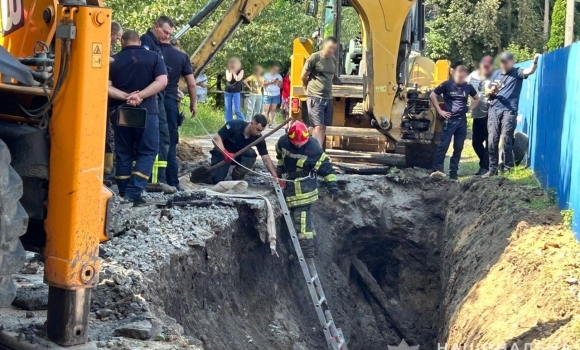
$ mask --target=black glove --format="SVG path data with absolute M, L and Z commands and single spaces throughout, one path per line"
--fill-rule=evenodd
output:
M 336 202 L 338 200 L 339 196 L 339 192 L 337 188 L 333 187 L 329 189 L 330 197 L 331 195 L 332 200 Z

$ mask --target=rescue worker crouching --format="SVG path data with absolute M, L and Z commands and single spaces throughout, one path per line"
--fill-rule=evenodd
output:
M 281 137 L 276 146 L 277 157 L 278 161 L 277 168 L 278 177 L 281 178 L 282 174 L 286 174 L 286 180 L 293 180 L 289 181 L 278 180 L 280 184 L 284 189 L 284 193 L 300 243 L 304 257 L 308 259 L 314 258 L 315 249 L 313 240 L 315 233 L 312 223 L 311 205 L 318 199 L 317 175 L 324 177 L 329 189 L 330 195 L 335 202 L 338 198 L 338 189 L 336 177 L 330 161 L 317 140 L 309 136 L 308 129 L 304 123 L 297 121 L 289 129 L 288 134 Z
M 232 180 L 243 180 L 256 161 L 257 155 L 255 151 L 251 148 L 246 151 L 242 154 L 234 158 L 234 154 L 261 137 L 261 133 L 265 128 L 267 124 L 267 120 L 264 115 L 258 114 L 252 118 L 251 123 L 238 119 L 227 122 L 212 139 L 216 146 L 210 151 L 212 166 L 225 160 L 228 163 L 215 169 L 212 174 L 212 182 L 215 184 L 225 180 L 231 164 L 235 159 L 236 163 L 232 175 Z M 271 159 L 268 154 L 266 142 L 262 141 L 255 146 L 269 172 L 276 178 L 276 170 Z

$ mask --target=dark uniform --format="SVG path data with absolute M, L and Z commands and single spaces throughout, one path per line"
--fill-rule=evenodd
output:
M 314 249 L 313 240 L 315 233 L 312 223 L 311 205 L 318 199 L 318 192 L 316 174 L 323 176 L 330 190 L 337 191 L 337 179 L 329 159 L 320 146 L 316 139 L 310 137 L 304 146 L 298 147 L 290 142 L 288 136 L 284 135 L 279 140 L 276 146 L 277 157 L 278 161 L 277 168 L 278 175 L 286 174 L 286 180 L 297 180 L 287 182 L 284 191 L 287 205 L 290 209 L 295 228 L 298 234 L 304 256 L 308 258 L 314 258 Z
M 170 140 L 167 117 L 164 105 L 165 92 L 163 91 L 157 94 L 157 99 L 159 114 L 159 146 L 158 155 L 155 160 L 152 172 L 151 183 L 167 183 L 166 176 L 166 171 Z M 163 61 L 163 53 L 160 42 L 156 39 L 151 30 L 149 30 L 139 38 L 143 47 L 160 55 Z
M 244 130 L 249 123 L 242 120 L 233 120 L 226 123 L 218 132 L 223 142 L 225 149 L 229 152 L 236 153 L 262 136 L 260 135 L 246 138 L 244 134 Z M 257 153 L 251 148 L 234 159 L 247 168 L 251 168 L 256 161 Z M 225 180 L 229 170 L 230 164 L 226 164 L 213 170 L 212 178 L 212 182 L 216 184 L 221 181 Z M 236 165 L 231 176 L 233 180 L 243 180 L 248 170 L 238 165 Z M 210 151 L 211 157 L 211 165 L 214 165 L 224 160 L 224 156 L 219 149 L 215 148 Z M 256 147 L 260 156 L 268 155 L 268 149 L 264 140 L 256 145 Z
M 527 78 L 523 69 L 513 68 L 510 71 L 504 74 L 499 70 L 494 72 L 491 78 L 491 82 L 498 84 L 499 92 L 490 98 L 491 103 L 488 114 L 488 127 L 489 137 L 488 141 L 489 155 L 489 173 L 493 174 L 497 173 L 499 160 L 499 147 L 500 135 L 503 142 L 503 166 L 508 169 L 514 166 L 514 157 L 513 153 L 514 139 L 514 134 L 517 123 L 517 116 L 519 97 L 522 87 L 523 80 Z
M 124 127 L 116 125 L 114 134 L 116 146 L 116 180 L 120 194 L 132 198 L 140 197 L 148 182 L 159 146 L 158 109 L 155 95 L 143 100 L 140 106 L 146 108 L 148 112 L 145 128 Z M 143 90 L 153 82 L 158 76 L 167 74 L 165 66 L 160 56 L 139 46 L 127 46 L 114 56 L 114 61 L 110 66 L 109 79 L 114 87 L 122 91 L 129 93 L 139 90 Z M 126 101 L 112 100 L 116 107 L 123 105 Z
M 162 44 L 163 57 L 168 70 L 168 83 L 166 89 L 164 104 L 167 117 L 169 136 L 170 141 L 167 160 L 167 168 L 166 172 L 167 184 L 172 186 L 179 187 L 178 172 L 178 165 L 176 151 L 176 146 L 179 140 L 179 134 L 178 130 L 179 124 L 179 103 L 177 97 L 179 79 L 183 76 L 193 75 L 191 64 L 188 56 L 169 44 Z
M 466 114 L 468 111 L 467 101 L 469 96 L 476 96 L 477 92 L 470 84 L 466 83 L 459 85 L 455 84 L 451 79 L 440 84 L 434 91 L 438 95 L 443 95 L 445 110 L 452 113 L 448 120 L 444 121 L 444 126 L 441 132 L 441 137 L 434 160 L 432 170 L 435 171 L 443 171 L 444 159 L 451 142 L 452 136 L 454 140 L 453 148 L 454 150 L 450 163 L 450 174 L 456 175 L 459 167 L 459 163 L 463 147 L 467 134 L 467 123 Z

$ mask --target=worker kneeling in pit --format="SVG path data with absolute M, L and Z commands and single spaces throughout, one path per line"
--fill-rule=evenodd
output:
M 287 206 L 289 207 L 304 257 L 308 259 L 314 258 L 315 250 L 313 239 L 315 234 L 312 224 L 311 204 L 318 200 L 317 175 L 323 176 L 328 186 L 331 197 L 335 202 L 338 198 L 338 189 L 336 177 L 330 161 L 317 140 L 309 136 L 308 128 L 304 123 L 297 121 L 290 128 L 287 135 L 282 136 L 277 143 L 276 148 L 278 162 L 277 167 L 278 178 L 281 178 L 282 174 L 286 174 L 286 181 L 278 180 L 284 190 Z
M 243 120 L 233 120 L 226 123 L 217 133 L 213 139 L 216 147 L 210 151 L 211 156 L 211 166 L 215 165 L 225 160 L 227 163 L 213 170 L 212 177 L 212 182 L 216 184 L 224 180 L 228 173 L 231 163 L 235 160 L 235 167 L 232 173 L 232 180 L 243 180 L 256 161 L 257 155 L 255 151 L 251 148 L 236 157 L 235 154 L 261 137 L 261 133 L 265 128 L 267 124 L 267 120 L 264 115 L 256 114 L 249 123 Z M 261 141 L 256 146 L 264 164 L 272 175 L 276 178 L 276 170 L 269 155 L 265 141 Z

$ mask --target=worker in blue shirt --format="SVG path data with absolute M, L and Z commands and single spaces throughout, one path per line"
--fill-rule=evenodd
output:
M 438 115 L 444 119 L 440 138 L 440 142 L 436 151 L 431 174 L 443 172 L 445 156 L 450 145 L 453 136 L 453 154 L 451 158 L 449 170 L 449 175 L 451 179 L 457 179 L 460 159 L 467 133 L 467 124 L 466 113 L 477 106 L 479 99 L 477 92 L 466 80 L 468 73 L 467 67 L 460 65 L 453 70 L 452 79 L 444 82 L 435 89 L 430 95 L 431 102 L 436 107 Z M 439 95 L 443 95 L 444 109 L 441 108 L 438 101 Z M 472 104 L 468 107 L 468 96 L 472 97 Z
M 489 172 L 483 176 L 488 177 L 497 175 L 499 163 L 499 151 L 500 135 L 503 142 L 503 167 L 509 171 L 514 165 L 513 144 L 514 146 L 514 134 L 517 123 L 517 117 L 519 98 L 522 87 L 523 80 L 536 71 L 538 59 L 541 55 L 535 54 L 531 67 L 524 69 L 514 67 L 514 57 L 511 52 L 507 51 L 500 54 L 500 69 L 494 72 L 490 79 L 490 85 L 486 90 L 490 104 L 488 115 L 488 126 Z
M 142 197 L 142 191 L 146 188 L 159 147 L 159 123 L 158 116 L 159 112 L 155 96 L 167 86 L 167 71 L 161 57 L 157 54 L 143 48 L 137 32 L 130 30 L 123 33 L 121 40 L 123 49 L 113 57 L 115 61 L 110 64 L 108 96 L 117 108 L 125 104 L 135 107 L 139 106 L 148 110 L 144 128 L 124 126 L 115 123 L 116 181 L 120 195 L 133 202 L 136 206 L 147 204 Z
M 167 184 L 180 190 L 178 175 L 178 166 L 176 150 L 179 139 L 179 134 L 178 129 L 180 125 L 180 115 L 179 106 L 180 102 L 178 85 L 181 77 L 185 79 L 187 86 L 190 99 L 189 110 L 193 118 L 197 111 L 197 94 L 196 83 L 189 58 L 185 53 L 179 50 L 169 43 L 169 37 L 161 44 L 164 60 L 168 70 L 168 81 L 164 102 L 167 118 L 170 142 L 169 147 L 166 172 Z
M 251 148 L 235 158 L 234 154 L 261 137 L 261 133 L 265 128 L 267 124 L 267 120 L 265 116 L 260 114 L 255 114 L 250 122 L 238 119 L 227 122 L 216 134 L 212 139 L 216 147 L 210 151 L 211 157 L 211 165 L 217 164 L 225 160 L 227 163 L 213 170 L 212 176 L 212 182 L 215 184 L 225 180 L 232 162 L 235 160 L 234 168 L 232 172 L 232 180 L 238 181 L 243 180 L 257 159 L 257 153 Z M 255 146 L 264 164 L 273 177 L 277 177 L 277 173 L 272 161 L 268 153 L 266 142 L 263 140 Z
M 157 100 L 159 113 L 159 148 L 158 155 L 154 163 L 150 183 L 146 188 L 150 191 L 162 191 L 166 193 L 174 193 L 177 189 L 167 184 L 166 173 L 170 139 L 167 117 L 164 104 L 165 91 L 161 91 L 157 96 Z M 160 55 L 163 61 L 164 58 L 161 46 L 162 42 L 169 40 L 174 28 L 174 24 L 170 17 L 164 16 L 159 16 L 154 24 L 146 33 L 141 36 L 140 40 L 143 47 Z

